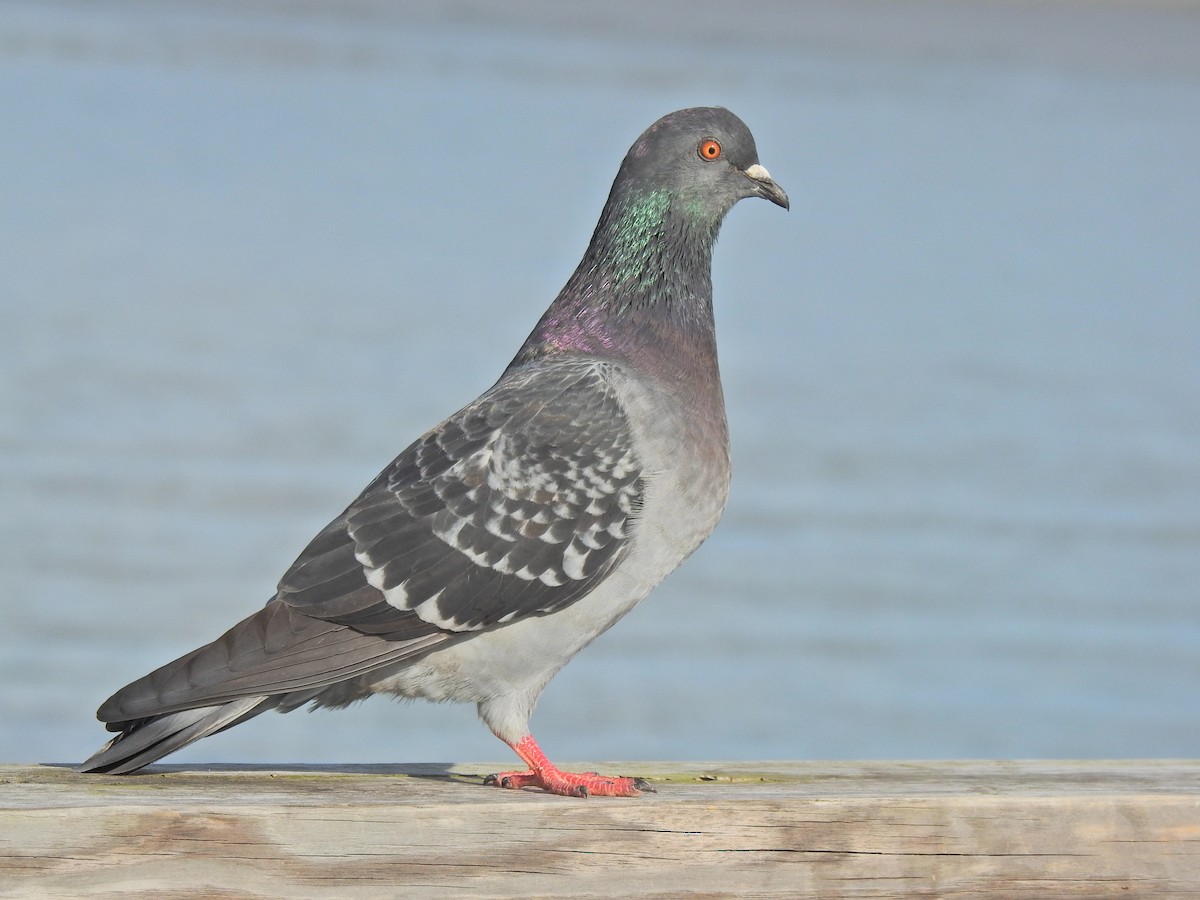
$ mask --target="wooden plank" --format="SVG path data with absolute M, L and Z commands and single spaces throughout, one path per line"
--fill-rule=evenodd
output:
M 688 891 L 704 897 L 1200 897 L 1200 760 L 1164 761 L 607 764 L 584 767 L 650 778 L 659 793 L 632 800 L 565 798 L 482 787 L 481 776 L 504 766 L 444 765 L 306 767 L 156 766 L 135 777 L 82 776 L 56 766 L 0 766 L 0 895 L 8 897 L 130 896 L 177 897 L 672 897 Z

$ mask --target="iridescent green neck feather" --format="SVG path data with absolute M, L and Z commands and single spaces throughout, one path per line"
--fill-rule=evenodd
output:
M 639 191 L 636 185 L 610 196 L 582 261 L 513 362 L 518 364 L 564 351 L 618 357 L 648 345 L 661 346 L 664 342 L 712 345 L 711 253 L 724 210 L 715 211 L 701 199 L 684 198 L 663 187 Z

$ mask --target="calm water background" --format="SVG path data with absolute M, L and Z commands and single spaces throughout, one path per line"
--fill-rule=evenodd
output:
M 1200 756 L 1200 61 L 1197 5 L 913 4 L 807 3 L 785 8 L 691 4 L 681 21 L 664 5 L 518 5 L 501 14 L 432 4 L 398 8 L 361 0 L 328 15 L 302 4 L 5 3 L 0 24 L 0 761 L 79 761 L 103 739 L 93 710 L 113 689 L 215 636 L 262 602 L 305 542 L 413 437 L 492 383 L 580 256 L 624 150 L 660 114 L 688 104 L 727 104 L 755 130 L 763 162 L 792 195 L 792 213 L 749 201 L 731 213 L 715 256 L 716 304 L 737 473 L 727 519 L 687 566 L 552 682 L 533 724 L 547 750 L 559 759 Z M 373 700 L 349 712 L 266 716 L 179 754 L 172 760 L 313 762 L 505 759 L 471 708 Z

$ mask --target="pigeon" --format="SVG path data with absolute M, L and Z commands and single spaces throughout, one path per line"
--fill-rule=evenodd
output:
M 521 758 L 527 769 L 488 776 L 486 783 L 507 789 L 532 788 L 567 796 L 637 796 L 650 786 L 641 779 L 562 771 L 548 760 L 529 730 L 530 715 L 549 680 L 575 655 L 625 615 L 709 536 L 726 506 L 730 476 L 728 432 L 718 365 L 712 304 L 711 255 L 720 225 L 737 200 L 758 196 L 788 210 L 788 196 L 759 162 L 754 138 L 744 122 L 724 108 L 689 108 L 668 114 L 647 128 L 625 156 L 583 258 L 496 384 L 419 438 L 379 474 L 351 504 L 313 539 L 279 581 L 275 597 L 220 637 L 122 688 L 101 705 L 96 716 L 117 736 L 79 766 L 81 772 L 125 774 L 270 709 L 339 708 L 378 693 L 440 701 L 474 702 L 484 723 Z

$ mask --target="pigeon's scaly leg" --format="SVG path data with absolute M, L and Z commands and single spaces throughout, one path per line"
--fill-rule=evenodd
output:
M 561 771 L 548 760 L 532 736 L 528 735 L 509 745 L 531 769 L 527 772 L 505 772 L 487 776 L 484 783 L 503 788 L 517 789 L 529 786 L 540 788 L 551 793 L 574 797 L 601 796 L 634 797 L 646 792 L 654 792 L 647 782 L 639 778 L 602 776 L 596 773 L 571 773 Z

